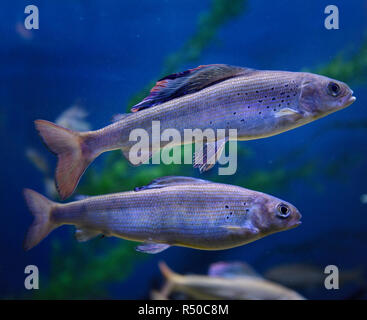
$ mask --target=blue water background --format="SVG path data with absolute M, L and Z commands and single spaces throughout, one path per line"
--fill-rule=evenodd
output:
M 20 297 L 25 294 L 23 283 L 25 265 L 32 264 L 39 266 L 41 274 L 48 273 L 52 236 L 66 236 L 66 230 L 57 230 L 32 251 L 24 253 L 21 246 L 24 235 L 32 219 L 22 197 L 21 190 L 26 187 L 42 191 L 43 182 L 40 174 L 24 156 L 25 148 L 31 146 L 43 151 L 53 166 L 56 160 L 43 147 L 34 129 L 33 120 L 39 118 L 53 120 L 68 107 L 77 102 L 87 108 L 93 129 L 108 125 L 112 115 L 125 111 L 129 97 L 160 75 L 164 58 L 181 47 L 197 29 L 198 15 L 210 8 L 211 0 L 161 1 L 143 0 L 138 1 L 31 1 L 40 9 L 40 29 L 32 31 L 32 39 L 26 39 L 16 32 L 16 23 L 24 23 L 24 8 L 30 1 L 5 1 L 1 3 L 0 24 L 0 111 L 3 118 L 0 130 L 2 144 L 0 174 L 1 225 L 0 240 L 0 297 Z M 351 167 L 347 163 L 339 168 L 341 178 L 326 179 L 321 166 L 317 168 L 310 181 L 295 180 L 290 188 L 280 189 L 275 195 L 294 203 L 303 214 L 303 224 L 298 228 L 268 237 L 249 245 L 225 251 L 209 252 L 174 247 L 137 265 L 127 281 L 111 286 L 111 296 L 115 298 L 148 298 L 150 287 L 159 285 L 161 277 L 156 263 L 163 259 L 176 271 L 182 273 L 206 273 L 209 263 L 224 260 L 242 260 L 254 265 L 260 271 L 278 263 L 313 261 L 317 259 L 322 265 L 335 264 L 345 267 L 367 266 L 366 248 L 367 238 L 360 235 L 367 229 L 367 205 L 361 203 L 360 196 L 367 192 L 366 129 L 326 130 L 316 140 L 312 138 L 319 130 L 332 123 L 365 119 L 367 102 L 366 83 L 352 86 L 358 99 L 352 107 L 336 113 L 308 125 L 268 139 L 240 143 L 248 145 L 254 153 L 253 158 L 240 163 L 240 174 L 249 174 L 245 167 L 272 169 L 272 161 L 302 145 L 307 146 L 302 160 L 313 159 L 324 165 L 346 153 L 360 155 L 364 158 L 364 164 Z M 329 1 L 280 1 L 250 0 L 246 11 L 222 27 L 213 41 L 197 62 L 182 66 L 181 70 L 201 64 L 222 63 L 262 69 L 273 69 L 297 71 L 325 64 L 342 51 L 353 52 L 359 48 L 367 31 L 367 1 L 333 1 L 340 9 L 340 29 L 331 31 L 324 28 L 324 9 Z M 315 298 L 344 298 L 352 289 L 341 293 L 322 290 Z M 303 251 L 290 249 L 314 238 L 311 246 Z M 281 253 L 277 249 L 289 247 L 291 252 Z M 289 167 L 293 166 L 293 158 L 288 158 Z M 103 163 L 104 154 L 98 162 Z M 315 186 L 321 186 L 321 193 Z

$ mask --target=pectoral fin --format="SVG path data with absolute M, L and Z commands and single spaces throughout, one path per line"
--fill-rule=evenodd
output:
M 279 117 L 295 115 L 300 115 L 299 111 L 296 110 L 291 108 L 284 108 L 275 113 L 275 117 Z
M 136 251 L 141 252 L 152 254 L 160 253 L 161 252 L 169 248 L 171 246 L 167 244 L 153 243 L 144 243 L 136 247 Z
M 224 150 L 225 144 L 228 139 L 227 138 L 212 142 L 208 142 L 204 144 L 202 149 L 200 148 L 195 151 L 193 159 L 193 165 L 195 168 L 199 168 L 200 172 L 207 171 L 213 167 L 220 157 Z
M 255 227 L 251 226 L 244 226 L 230 225 L 226 225 L 221 227 L 224 228 L 228 231 L 232 233 L 238 234 L 238 233 L 242 234 L 247 233 L 255 234 L 259 233 L 259 229 Z

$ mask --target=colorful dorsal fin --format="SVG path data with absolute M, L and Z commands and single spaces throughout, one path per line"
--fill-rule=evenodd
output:
M 231 78 L 251 73 L 255 70 L 246 68 L 239 67 L 222 64 L 213 64 L 211 65 L 201 65 L 196 68 L 187 70 L 182 72 L 169 75 L 159 80 L 151 90 L 149 95 L 146 98 L 136 105 L 132 107 L 131 111 L 136 112 L 162 103 L 179 97 L 199 91 L 205 88 L 228 79 Z
M 145 186 L 139 187 L 137 187 L 133 190 L 138 191 L 149 189 L 162 188 L 169 186 L 186 184 L 211 183 L 210 181 L 195 178 L 182 176 L 167 176 L 165 177 L 161 177 L 154 180 L 152 182 Z

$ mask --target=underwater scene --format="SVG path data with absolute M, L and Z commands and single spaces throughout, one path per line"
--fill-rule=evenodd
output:
M 0 235 L 0 299 L 124 299 L 181 300 L 185 299 L 272 300 L 284 299 L 339 300 L 365 300 L 367 293 L 367 1 L 215 0 L 65 1 L 3 1 L 0 23 L 1 40 L 0 132 L 2 140 L 1 175 L 2 231 Z

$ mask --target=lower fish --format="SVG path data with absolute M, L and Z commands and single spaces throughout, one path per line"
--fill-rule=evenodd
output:
M 24 195 L 29 208 L 35 219 L 28 231 L 24 243 L 24 249 L 28 250 L 35 246 L 53 230 L 63 225 L 76 225 L 76 238 L 80 241 L 86 241 L 99 235 L 112 236 L 143 243 L 137 247 L 138 251 L 149 253 L 158 253 L 172 246 L 180 246 L 206 250 L 221 250 L 243 245 L 271 234 L 293 228 L 300 224 L 301 214 L 293 205 L 270 195 L 236 186 L 210 182 L 205 180 L 187 177 L 171 176 L 156 179 L 147 185 L 128 192 L 89 197 L 84 199 L 64 204 L 53 202 L 29 188 L 24 190 Z

